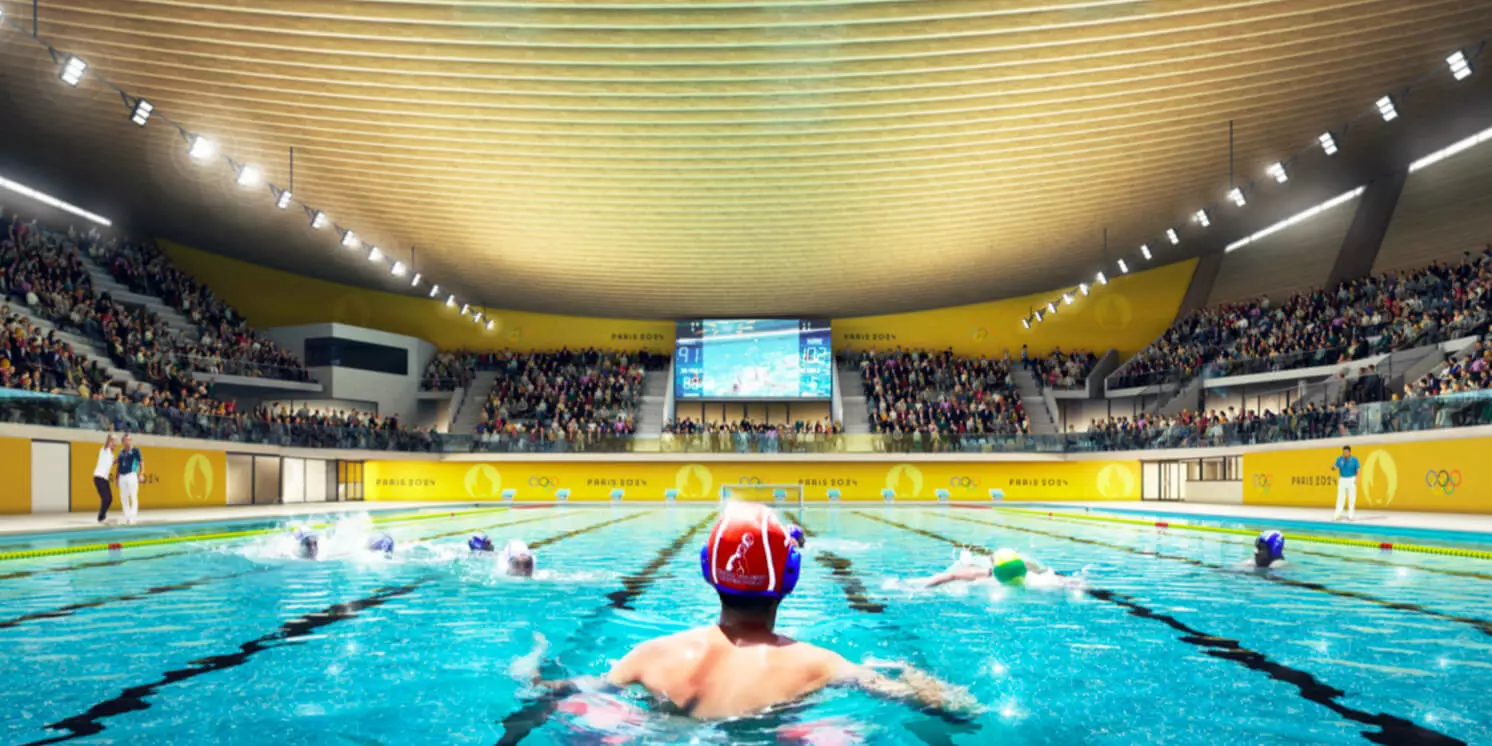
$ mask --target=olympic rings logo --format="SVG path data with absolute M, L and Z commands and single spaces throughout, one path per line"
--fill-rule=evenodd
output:
M 1272 487 L 1272 475 L 1265 473 L 1255 473 L 1253 476 L 1253 483 L 1255 487 L 1267 493 Z
M 538 476 L 528 478 L 528 486 L 531 487 L 547 489 L 555 486 L 555 482 L 550 477 L 544 476 Z
M 1452 495 L 1462 484 L 1462 473 L 1458 470 L 1432 470 L 1427 471 L 1425 478 L 1427 487 L 1441 489 L 1445 495 Z
M 981 482 L 976 478 L 964 476 L 962 477 L 954 477 L 950 478 L 949 483 L 950 487 L 969 489 L 977 488 Z
M 763 480 L 761 478 L 753 476 L 745 477 L 739 480 L 741 484 L 746 485 L 758 486 L 763 484 Z

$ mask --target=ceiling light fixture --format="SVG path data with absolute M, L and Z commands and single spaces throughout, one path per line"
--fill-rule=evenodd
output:
M 1273 177 L 1279 183 L 1286 183 L 1288 180 L 1288 175 L 1284 167 L 1281 163 L 1277 162 L 1268 167 L 1267 174 Z
M 1108 279 L 1104 273 L 1100 271 L 1097 274 L 1095 280 L 1101 285 L 1105 285 L 1108 283 Z
M 1236 206 L 1241 207 L 1246 206 L 1247 202 L 1246 198 L 1241 189 L 1235 187 L 1228 193 L 1228 197 Z
M 276 195 L 275 206 L 279 209 L 286 209 L 291 203 L 293 196 L 289 190 L 279 190 L 272 186 L 271 189 Z
M 455 307 L 456 300 L 453 294 L 449 294 L 447 300 L 444 304 L 448 307 Z
M 1147 244 L 1143 244 L 1140 248 L 1141 253 L 1144 259 L 1148 261 L 1152 259 L 1152 253 Z
M 437 284 L 433 284 L 429 292 L 428 297 L 433 298 L 440 293 L 440 286 Z
M 1376 101 L 1376 106 L 1384 122 L 1390 122 L 1397 118 L 1398 116 L 1394 101 L 1391 95 L 1385 95 Z
M 250 188 L 258 185 L 262 179 L 262 173 L 259 168 L 253 165 L 246 164 L 239 167 L 236 182 L 240 187 Z
M 422 278 L 421 274 L 417 272 L 414 275 L 411 282 L 411 287 L 418 287 Z
M 112 226 L 112 221 L 105 217 L 36 189 L 4 177 L 0 175 L 0 187 L 37 201 L 54 208 L 74 214 L 106 227 Z
M 1126 262 L 1123 258 L 1117 259 L 1117 265 L 1121 272 L 1122 273 L 1128 273 L 1129 269 Z
M 1080 291 L 1083 296 L 1088 296 L 1090 292 L 1089 284 L 1085 283 L 1080 283 L 1079 288 Z
M 391 274 L 397 277 L 401 277 L 407 275 L 407 267 L 400 261 L 395 261 L 390 270 Z
M 217 146 L 214 141 L 201 135 L 195 135 L 191 137 L 189 152 L 189 156 L 194 159 L 200 161 L 206 161 L 213 157 L 217 152 Z
M 1172 245 L 1179 245 L 1179 237 L 1176 231 L 1172 228 L 1168 228 L 1165 233 L 1165 236 Z
M 1074 303 L 1074 299 L 1071 293 L 1063 293 L 1062 299 L 1065 305 L 1070 305 Z
M 1324 153 L 1328 156 L 1335 155 L 1338 151 L 1338 145 L 1334 137 L 1329 131 L 1321 134 L 1318 139 Z
M 88 64 L 80 58 L 74 55 L 69 57 L 64 63 L 60 72 L 60 77 L 62 81 L 70 86 L 75 87 L 80 83 L 82 78 L 88 69 Z
M 131 113 L 130 121 L 139 126 L 145 126 L 152 114 L 154 107 L 148 100 L 142 99 L 136 99 Z
M 321 229 L 327 227 L 331 222 L 324 212 L 318 210 L 314 212 L 310 224 L 313 229 Z
M 1197 211 L 1194 216 L 1194 220 L 1204 228 L 1209 227 L 1211 223 L 1210 217 L 1205 209 Z
M 1457 50 L 1446 59 L 1455 80 L 1460 81 L 1471 75 L 1473 71 L 1467 58 L 1462 50 Z
M 1021 321 L 1022 325 L 1025 329 L 1030 329 L 1031 325 L 1030 318 L 1028 317 L 1024 317 Z
M 371 262 L 381 261 L 384 257 L 380 249 L 376 246 L 372 246 L 367 258 Z M 402 274 L 402 272 L 398 272 L 397 274 Z
M 495 327 L 495 319 L 489 319 L 484 328 L 488 331 L 492 331 Z
M 361 242 L 354 232 L 349 229 L 343 231 L 340 243 L 343 246 L 352 249 L 358 248 Z

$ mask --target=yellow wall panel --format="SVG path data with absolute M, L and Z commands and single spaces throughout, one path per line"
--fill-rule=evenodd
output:
M 6 483 L 0 491 L 0 514 L 29 514 L 31 510 L 31 444 L 29 439 L 0 437 L 0 473 L 6 474 Z
M 1486 457 L 1492 450 L 1492 438 L 1469 439 L 1355 446 L 1353 450 L 1362 465 L 1358 480 L 1357 509 L 1387 509 L 1409 511 L 1492 513 L 1492 465 Z M 1336 499 L 1336 476 L 1332 468 L 1341 448 L 1316 448 L 1245 454 L 1244 504 L 1332 508 Z
M 197 450 L 140 445 L 144 468 L 140 479 L 139 506 L 141 510 L 155 509 L 222 506 L 227 504 L 227 475 L 226 452 L 218 450 Z M 74 442 L 71 446 L 71 509 L 77 512 L 97 512 L 98 496 L 92 479 L 101 442 Z M 110 485 L 114 498 L 110 513 L 121 509 L 117 484 Z
M 673 352 L 673 321 L 591 318 L 497 310 L 487 311 L 498 323 L 490 333 L 478 325 L 458 323 L 459 315 L 441 301 L 353 287 L 274 270 L 160 240 L 161 247 L 178 266 L 197 277 L 242 312 L 252 324 L 261 328 L 333 322 L 377 329 L 424 339 L 443 349 L 510 349 L 522 351 L 588 347 L 645 350 L 666 354 Z M 835 349 L 903 348 L 952 349 L 960 355 L 996 355 L 1008 348 L 1014 356 L 1023 343 L 1039 354 L 1054 348 L 1134 351 L 1145 347 L 1171 323 L 1191 279 L 1196 261 L 1187 261 L 1119 277 L 1074 302 L 1029 331 L 1022 328 L 1019 320 L 1058 295 L 1057 290 L 986 303 L 911 313 L 833 320 Z
M 1074 304 L 1059 306 L 1059 312 L 1028 330 L 1021 327 L 1021 319 L 1060 295 L 1055 291 L 978 304 L 910 313 L 833 320 L 833 334 L 835 349 L 950 348 L 961 356 L 999 356 L 1006 348 L 1016 357 L 1022 344 L 1028 345 L 1033 354 L 1044 354 L 1056 346 L 1066 350 L 1086 348 L 1101 354 L 1112 347 L 1125 354 L 1144 348 L 1172 323 L 1191 280 L 1197 261 L 1189 260 L 1112 279 L 1107 286 L 1095 287 L 1087 298 L 1075 293 Z
M 613 487 L 625 489 L 628 500 L 662 500 L 667 489 L 677 489 L 681 500 L 716 500 L 724 484 L 803 484 L 805 499 L 824 500 L 830 487 L 840 489 L 843 500 L 881 501 L 881 489 L 891 488 L 904 500 L 935 500 L 937 489 L 948 489 L 953 500 L 988 500 L 990 488 L 1003 489 L 1007 500 L 1138 500 L 1140 496 L 1140 468 L 1135 461 L 1104 461 L 1021 463 L 891 462 L 792 463 L 740 462 L 575 462 L 569 463 L 368 461 L 365 474 L 365 493 L 367 500 L 500 500 L 503 489 L 513 489 L 518 501 L 549 501 L 558 489 L 570 489 L 570 500 L 607 500 Z

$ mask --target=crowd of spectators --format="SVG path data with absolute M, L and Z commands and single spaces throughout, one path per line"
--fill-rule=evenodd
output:
M 866 352 L 852 359 L 859 366 L 873 433 L 931 436 L 1028 433 L 1027 419 L 1010 379 L 1010 364 L 1008 360 L 957 357 L 949 349 L 941 352 L 914 351 Z
M 1492 350 L 1487 347 L 1484 340 L 1479 340 L 1476 344 L 1461 354 L 1450 358 L 1422 378 L 1406 386 L 1405 396 L 1437 396 L 1492 389 Z
M 496 357 L 492 355 L 480 355 L 463 351 L 437 353 L 430 361 L 421 377 L 420 388 L 424 391 L 453 391 L 457 388 L 469 386 L 477 368 L 479 357 Z
M 1048 355 L 1041 357 L 1030 357 L 1023 346 L 1022 353 L 1023 364 L 1030 370 L 1040 386 L 1061 389 L 1071 389 L 1083 386 L 1089 373 L 1098 361 L 1098 356 L 1090 350 L 1076 350 L 1064 353 L 1060 348 L 1056 348 Z
M 1192 378 L 1212 365 L 1229 375 L 1333 364 L 1479 332 L 1486 326 L 1488 290 L 1492 287 L 1492 244 L 1478 254 L 1469 253 L 1458 263 L 1437 263 L 1411 271 L 1387 273 L 1344 282 L 1333 289 L 1313 289 L 1277 303 L 1266 297 L 1194 311 L 1170 327 L 1160 338 L 1122 365 L 1110 388 L 1122 388 Z
M 485 403 L 477 431 L 479 435 L 535 441 L 549 441 L 629 435 L 635 432 L 634 407 L 640 394 L 649 355 L 633 352 L 587 350 L 534 353 L 507 352 L 494 354 L 491 363 L 498 374 L 493 389 Z
M 87 396 L 102 389 L 107 380 L 106 372 L 95 362 L 90 362 L 77 355 L 69 345 L 57 338 L 55 331 L 45 333 L 27 318 L 16 314 L 7 305 L 0 308 L 0 357 L 0 387 L 38 393 L 63 393 Z
M 688 417 L 667 422 L 663 427 L 662 450 L 677 452 L 699 451 L 706 452 L 769 453 L 820 452 L 837 450 L 841 442 L 842 424 L 828 419 L 809 421 L 798 420 L 791 423 L 768 423 L 744 419 L 732 422 L 701 422 Z
M 114 278 L 133 292 L 156 297 L 191 320 L 196 327 L 194 338 L 181 340 L 177 353 L 189 368 L 198 371 L 302 381 L 310 380 L 309 373 L 297 357 L 251 327 L 239 313 L 207 287 L 175 266 L 152 242 L 125 242 L 111 240 L 90 242 L 86 251 L 96 262 L 107 268 Z

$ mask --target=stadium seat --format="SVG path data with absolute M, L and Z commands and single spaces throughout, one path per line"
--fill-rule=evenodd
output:
M 774 502 L 779 503 L 784 503 L 786 500 L 786 493 L 785 489 L 778 488 L 773 490 L 773 494 Z
M 613 502 L 618 502 L 623 500 L 624 494 L 624 490 L 620 488 L 613 488 L 610 493 L 610 497 Z
M 881 494 L 885 502 L 894 502 L 895 498 L 895 491 L 889 488 L 887 488 L 882 490 Z
M 555 498 L 556 502 L 567 502 L 570 496 L 570 489 L 566 488 L 561 488 L 555 491 Z
M 940 488 L 935 491 L 936 498 L 940 502 L 948 502 L 950 499 L 950 495 L 949 490 Z
M 512 502 L 515 498 L 516 494 L 516 490 L 511 488 L 501 490 L 501 497 L 504 502 Z
M 1004 497 L 1004 492 L 1000 489 L 993 488 L 988 491 L 991 501 L 1003 501 Z
M 840 500 L 841 494 L 840 490 L 836 488 L 827 489 L 827 497 L 829 501 L 836 502 Z
M 666 489 L 664 495 L 666 501 L 672 502 L 677 500 L 678 494 L 678 489 Z

